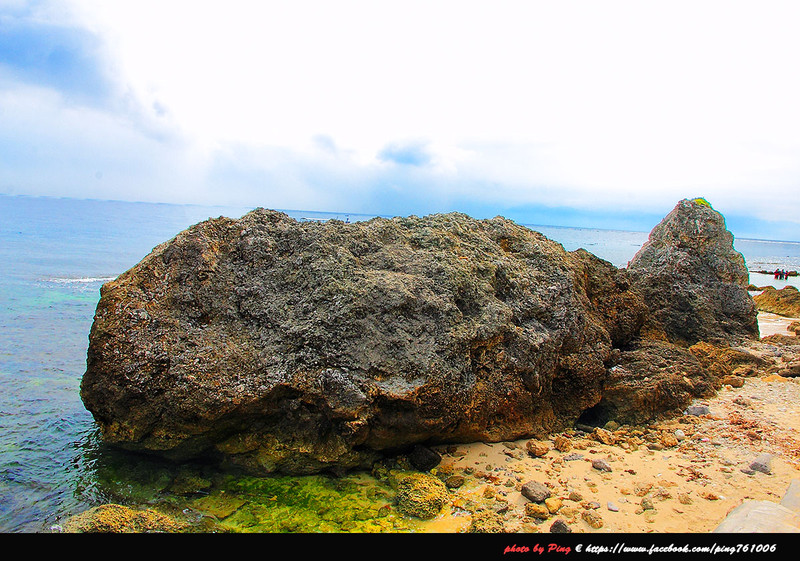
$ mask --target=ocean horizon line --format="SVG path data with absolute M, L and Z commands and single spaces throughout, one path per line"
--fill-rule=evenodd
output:
M 124 200 L 120 199 L 105 199 L 85 197 L 73 197 L 50 195 L 36 195 L 0 193 L 0 197 L 10 197 L 14 198 L 81 201 L 103 203 L 117 203 L 124 204 L 203 208 L 214 209 L 237 209 L 250 211 L 260 208 L 295 214 L 310 213 L 332 215 L 353 216 L 390 219 L 397 217 L 425 216 L 441 214 L 460 213 L 479 219 L 485 219 L 474 217 L 468 212 L 456 210 L 431 212 L 423 214 L 412 213 L 406 214 L 369 213 L 365 212 L 280 208 L 261 205 L 220 204 L 198 203 L 189 203 Z M 607 228 L 595 226 L 575 226 L 526 222 L 513 219 L 509 219 L 524 227 L 537 227 L 584 230 L 594 230 L 614 232 L 647 233 L 647 231 L 616 228 Z M 496 215 L 507 218 L 501 214 Z
M 163 207 L 177 207 L 219 209 L 236 209 L 241 211 L 245 214 L 258 208 L 263 208 L 285 213 L 299 215 L 305 213 L 313 213 L 317 214 L 362 217 L 391 219 L 396 217 L 425 216 L 456 212 L 471 216 L 476 219 L 490 219 L 491 217 L 479 218 L 467 212 L 458 210 L 427 212 L 423 214 L 413 213 L 403 214 L 372 213 L 352 211 L 347 211 L 279 208 L 261 205 L 219 204 L 185 202 L 142 201 L 47 195 L 38 195 L 7 193 L 0 193 L 0 197 L 5 197 L 23 199 L 35 199 L 94 202 L 99 203 L 113 203 L 139 205 L 153 205 Z M 586 230 L 648 234 L 650 230 L 644 230 L 602 227 L 598 226 L 582 226 L 536 223 L 510 218 L 501 214 L 494 214 L 513 221 L 520 225 L 531 229 L 536 227 L 561 229 Z M 800 245 L 800 240 L 763 238 L 734 235 L 735 240 L 768 243 Z

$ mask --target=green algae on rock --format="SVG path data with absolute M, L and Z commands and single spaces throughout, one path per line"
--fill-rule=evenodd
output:
M 312 532 L 392 532 L 407 531 L 410 525 L 403 517 L 392 511 L 395 493 L 387 483 L 361 475 L 334 477 L 323 475 L 254 477 L 250 476 L 232 476 L 208 495 L 194 499 L 187 505 L 190 509 L 205 516 L 213 516 L 220 531 L 249 533 Z
M 692 202 L 698 204 L 711 208 L 712 208 L 711 204 L 704 198 L 700 197 L 692 199 L 691 200 Z
M 505 531 L 503 518 L 498 514 L 491 510 L 482 510 L 473 514 L 467 533 L 504 533 Z
M 151 509 L 139 510 L 116 504 L 107 504 L 95 507 L 68 519 L 63 523 L 62 528 L 65 533 L 177 533 L 186 530 L 186 524 Z
M 407 515 L 422 519 L 431 519 L 438 515 L 448 501 L 449 493 L 444 483 L 436 477 L 423 473 L 413 473 L 401 477 L 397 484 L 397 505 L 399 510 Z

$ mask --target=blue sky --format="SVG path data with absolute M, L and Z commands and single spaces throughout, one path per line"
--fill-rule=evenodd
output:
M 222 2 L 70 0 L 50 1 L 0 0 L 0 193 L 406 215 L 458 210 L 481 218 L 501 214 L 524 223 L 648 230 L 682 198 L 704 196 L 727 217 L 729 228 L 739 237 L 800 240 L 800 75 L 795 71 L 800 45 L 800 3 L 715 1 L 435 1 L 232 1 Z

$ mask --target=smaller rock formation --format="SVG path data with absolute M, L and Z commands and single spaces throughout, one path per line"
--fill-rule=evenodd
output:
M 399 479 L 397 486 L 397 506 L 399 511 L 407 515 L 425 520 L 435 518 L 447 502 L 449 495 L 445 484 L 436 477 L 422 473 L 412 473 Z
M 63 523 L 62 528 L 65 533 L 174 533 L 186 530 L 186 525 L 175 520 L 170 517 L 150 509 L 138 510 L 116 504 L 105 504 L 93 508 L 70 518 Z
M 420 445 L 415 445 L 409 454 L 409 460 L 415 468 L 421 471 L 429 471 L 437 466 L 441 461 L 441 455 L 433 449 Z
M 703 341 L 694 345 L 689 349 L 713 378 L 723 379 L 729 376 L 747 376 L 755 374 L 757 368 L 765 364 L 765 360 L 743 349 L 714 345 Z
M 753 297 L 758 309 L 758 310 L 789 317 L 800 317 L 800 291 L 792 285 L 788 285 L 779 290 L 771 286 L 764 287 L 763 291 L 759 294 Z
M 645 341 L 639 343 L 631 349 L 622 353 L 616 365 L 609 369 L 602 400 L 598 405 L 585 413 L 584 420 L 591 424 L 600 424 L 612 419 L 622 423 L 643 423 L 656 418 L 664 412 L 682 411 L 694 398 L 713 396 L 716 382 L 690 350 L 661 341 Z
M 489 533 L 505 533 L 502 517 L 496 512 L 489 510 L 479 511 L 473 514 L 470 525 L 468 529 L 468 533 L 480 533 L 484 534 Z
M 731 344 L 758 338 L 757 310 L 748 292 L 749 276 L 744 257 L 733 248 L 733 235 L 726 229 L 724 217 L 702 199 L 684 199 L 652 230 L 648 241 L 634 257 L 628 267 L 635 290 L 641 294 L 651 311 L 654 328 L 662 330 L 666 338 L 672 342 L 691 345 L 699 341 L 719 342 Z
M 533 502 L 541 503 L 551 496 L 551 491 L 542 483 L 535 481 L 530 481 L 522 486 L 521 492 L 524 497 Z

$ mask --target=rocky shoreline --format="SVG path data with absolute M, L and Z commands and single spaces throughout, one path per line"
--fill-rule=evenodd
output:
M 582 533 L 704 533 L 714 531 L 736 507 L 753 500 L 779 503 L 790 484 L 800 478 L 800 379 L 786 366 L 800 364 L 800 340 L 787 329 L 794 318 L 775 319 L 761 313 L 760 320 L 771 320 L 770 334 L 740 349 L 761 359 L 758 366 L 740 380 L 732 379 L 712 398 L 695 400 L 683 413 L 672 418 L 639 426 L 609 423 L 603 427 L 572 429 L 537 439 L 436 446 L 413 455 L 398 456 L 375 466 L 372 483 L 360 482 L 379 496 L 371 515 L 345 515 L 351 521 L 310 530 L 342 532 L 529 533 L 565 532 Z M 186 521 L 185 513 L 163 508 L 137 509 L 108 504 L 64 522 L 61 532 L 195 532 L 266 531 L 264 526 L 242 522 L 250 508 L 244 495 L 217 491 L 201 494 L 189 504 L 206 522 Z
M 476 220 L 462 214 L 372 220 L 364 223 L 300 224 L 282 213 L 258 209 L 237 220 L 221 218 L 200 223 L 154 249 L 141 263 L 103 286 L 90 335 L 81 396 L 109 444 L 178 461 L 204 458 L 235 466 L 254 474 L 304 474 L 367 469 L 381 456 L 422 444 L 504 441 L 558 431 L 578 423 L 643 423 L 681 410 L 694 398 L 713 395 L 722 379 L 688 348 L 696 344 L 735 345 L 758 337 L 756 306 L 748 292 L 748 271 L 722 216 L 701 199 L 683 200 L 656 227 L 626 269 L 619 269 L 582 249 L 571 252 L 542 235 L 502 218 Z
M 796 448 L 794 410 L 800 353 L 793 330 L 759 338 L 759 314 L 748 288 L 748 272 L 722 217 L 704 199 L 686 199 L 659 224 L 625 270 L 619 269 L 583 250 L 569 252 L 545 237 L 501 218 L 477 221 L 460 214 L 373 220 L 362 224 L 300 224 L 277 212 L 259 209 L 236 221 L 221 218 L 200 223 L 158 247 L 137 266 L 103 287 L 92 330 L 81 395 L 109 444 L 182 462 L 209 461 L 255 476 L 336 474 L 334 487 L 348 487 L 346 473 L 370 470 L 376 485 L 348 515 L 317 504 L 310 490 L 302 492 L 307 518 L 275 521 L 239 496 L 240 484 L 192 497 L 190 512 L 211 509 L 214 531 L 295 531 L 310 524 L 320 531 L 436 531 L 448 532 L 646 531 L 655 523 L 664 531 L 706 531 L 722 510 L 756 492 L 761 475 L 781 482 L 798 469 L 779 442 Z M 260 478 L 245 486 L 276 488 L 275 501 L 296 502 L 294 496 Z M 768 417 L 778 387 L 785 420 Z M 97 511 L 125 529 L 125 511 Z M 132 526 L 152 523 L 131 510 Z
M 748 500 L 780 501 L 792 481 L 800 478 L 800 412 L 796 405 L 800 396 L 800 379 L 778 376 L 786 361 L 797 361 L 800 342 L 789 351 L 767 339 L 750 349 L 764 358 L 767 366 L 747 377 L 739 387 L 726 385 L 712 398 L 695 401 L 685 414 L 669 420 L 643 426 L 609 426 L 591 432 L 569 431 L 535 443 L 520 441 L 497 444 L 476 444 L 449 450 L 444 456 L 446 470 L 469 471 L 475 480 L 473 501 L 493 496 L 498 532 L 549 532 L 558 531 L 620 533 L 664 532 L 689 533 L 713 531 L 733 509 Z M 543 485 L 549 492 L 549 500 L 531 501 L 523 491 L 531 481 Z M 462 521 L 458 531 L 469 531 L 469 525 Z

